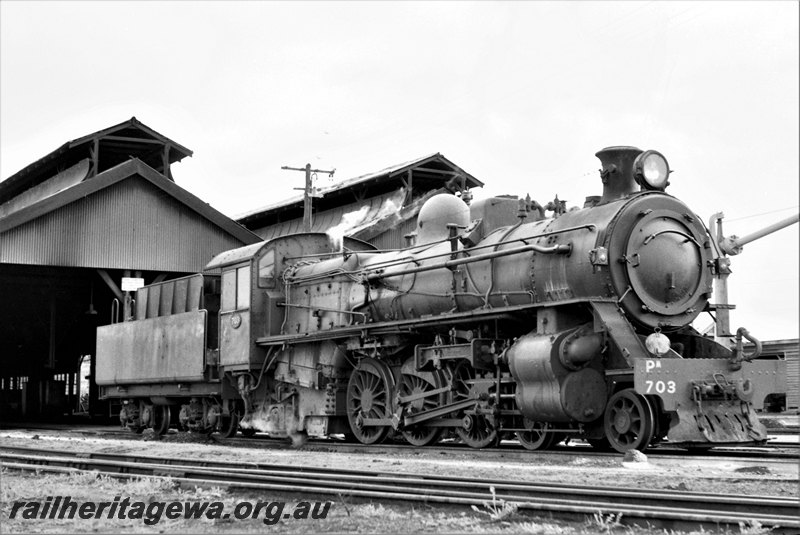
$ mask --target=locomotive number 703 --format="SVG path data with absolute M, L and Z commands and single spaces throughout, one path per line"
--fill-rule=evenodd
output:
M 646 393 L 650 394 L 654 389 L 657 394 L 662 394 L 665 392 L 672 394 L 676 393 L 676 385 L 675 381 L 660 381 L 645 380 L 646 388 Z

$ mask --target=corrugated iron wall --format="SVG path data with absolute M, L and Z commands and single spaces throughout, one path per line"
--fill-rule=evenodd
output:
M 787 347 L 784 353 L 786 361 L 787 371 L 787 387 L 786 406 L 787 410 L 800 408 L 800 362 L 799 349 L 796 340 L 794 344 Z
M 370 242 L 381 250 L 405 248 L 407 246 L 405 236 L 416 231 L 417 223 L 417 218 L 415 217 L 402 222 L 397 226 L 373 238 Z
M 791 360 L 787 355 L 787 390 L 786 409 L 796 409 L 800 408 L 800 362 L 796 352 Z
M 8 231 L 0 235 L 0 262 L 22 264 L 195 272 L 200 270 L 217 253 L 244 245 L 209 221 L 143 179 L 131 178 Z
M 786 404 L 786 410 L 793 410 L 800 409 L 800 340 L 796 339 L 786 339 L 780 340 L 762 341 L 762 358 L 770 359 L 777 357 L 785 359 L 787 372 L 786 377 L 787 381 Z M 745 346 L 746 351 L 752 351 L 753 347 L 752 343 Z

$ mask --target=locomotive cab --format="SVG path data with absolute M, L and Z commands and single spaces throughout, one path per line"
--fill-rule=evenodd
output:
M 274 249 L 268 241 L 221 253 L 204 268 L 206 272 L 219 272 L 221 276 L 221 291 L 219 321 L 219 333 L 220 365 L 229 371 L 249 369 L 253 365 L 262 361 L 264 357 L 263 352 L 254 343 L 255 337 L 263 335 L 264 330 L 269 330 L 272 323 L 268 320 L 277 313 L 274 301 L 278 296 L 269 296 L 269 290 L 258 291 L 259 282 L 258 271 L 262 265 L 275 255 Z
M 263 365 L 266 351 L 255 342 L 260 338 L 281 335 L 292 312 L 285 305 L 286 299 L 282 275 L 285 270 L 300 260 L 337 253 L 332 238 L 323 233 L 285 236 L 221 253 L 205 266 L 205 273 L 221 273 L 221 303 L 219 316 L 220 350 L 220 364 L 228 371 L 242 371 Z M 375 249 L 370 245 L 357 239 L 345 238 L 344 247 L 351 251 L 362 251 Z

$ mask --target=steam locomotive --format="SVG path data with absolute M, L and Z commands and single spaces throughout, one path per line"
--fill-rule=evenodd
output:
M 467 204 L 456 195 L 435 195 L 421 207 L 414 243 L 402 250 L 378 251 L 364 241 L 318 233 L 292 234 L 222 253 L 199 274 L 138 289 L 133 320 L 97 328 L 97 380 L 103 398 L 122 401 L 120 420 L 125 427 L 165 432 L 171 424 L 194 431 L 253 434 L 257 431 L 297 439 L 342 435 L 368 445 L 394 436 L 420 447 L 453 435 L 473 448 L 484 448 L 514 434 L 527 449 L 545 449 L 566 438 L 581 438 L 598 448 L 643 450 L 662 440 L 688 448 L 765 442 L 768 434 L 756 415 L 768 394 L 785 391 L 785 362 L 755 360 L 743 350 L 742 337 L 756 341 L 744 328 L 728 346 L 698 333 L 690 324 L 702 311 L 714 311 L 709 302 L 720 256 L 702 221 L 681 201 L 665 193 L 670 171 L 663 154 L 629 147 L 609 147 L 596 153 L 602 164 L 602 196 L 588 197 L 584 208 L 568 210 L 559 199 L 543 205 L 529 199 L 496 197 Z

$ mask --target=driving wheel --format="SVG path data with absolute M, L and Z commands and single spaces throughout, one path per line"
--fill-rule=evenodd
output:
M 484 415 L 469 411 L 458 411 L 455 416 L 462 419 L 464 425 L 456 428 L 456 433 L 463 442 L 473 448 L 483 448 L 495 445 L 498 441 L 498 434 L 496 429 Z M 475 399 L 477 405 L 477 398 L 475 394 L 475 371 L 467 361 L 462 361 L 455 368 L 453 372 L 453 390 L 452 394 L 453 402 L 458 402 L 467 399 Z
M 363 358 L 352 372 L 347 389 L 347 415 L 351 430 L 358 441 L 364 444 L 371 444 L 379 442 L 385 438 L 392 426 L 385 424 L 376 425 L 368 421 L 377 419 L 390 420 L 393 414 L 393 405 L 391 397 L 394 390 L 394 381 L 390 370 L 386 364 L 373 358 Z
M 398 392 L 400 396 L 405 397 L 422 394 L 441 388 L 445 384 L 442 372 L 438 370 L 432 372 L 420 371 L 415 369 L 415 357 L 410 357 L 402 366 Z M 411 444 L 415 446 L 425 446 L 437 442 L 441 437 L 444 428 L 428 427 L 422 425 L 416 425 L 402 430 L 403 437 Z M 431 395 L 410 401 L 406 406 L 403 415 L 411 415 L 437 408 L 445 403 L 445 394 L 441 393 L 437 395 Z

